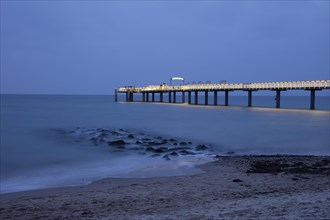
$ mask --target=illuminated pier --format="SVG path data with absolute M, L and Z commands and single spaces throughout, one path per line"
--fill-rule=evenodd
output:
M 244 83 L 234 83 L 228 84 L 224 82 L 217 84 L 208 83 L 204 84 L 200 83 L 198 84 L 185 84 L 177 86 L 164 84 L 158 85 L 151 85 L 143 87 L 127 86 L 119 88 L 115 90 L 115 101 L 118 101 L 118 93 L 125 93 L 127 102 L 134 102 L 134 94 L 138 93 L 142 94 L 142 102 L 150 102 L 150 94 L 151 96 L 151 102 L 156 102 L 156 94 L 158 97 L 158 102 L 164 102 L 164 94 L 168 94 L 168 103 L 177 103 L 177 93 L 181 93 L 182 97 L 181 103 L 185 103 L 186 94 L 188 94 L 188 104 L 198 104 L 198 96 L 199 92 L 204 93 L 204 104 L 209 106 L 209 93 L 213 93 L 214 101 L 214 105 L 218 105 L 218 94 L 224 91 L 224 98 L 225 106 L 229 106 L 229 93 L 236 91 L 247 91 L 248 101 L 247 106 L 252 108 L 252 93 L 261 90 L 269 90 L 275 92 L 276 108 L 280 108 L 281 98 L 281 92 L 289 90 L 305 90 L 310 92 L 310 109 L 315 109 L 315 92 L 321 90 L 326 89 L 330 89 L 330 80 L 311 80 L 309 81 L 274 82 Z M 194 103 L 192 103 L 192 96 L 194 96 Z M 170 78 L 173 79 L 184 79 L 182 78 Z

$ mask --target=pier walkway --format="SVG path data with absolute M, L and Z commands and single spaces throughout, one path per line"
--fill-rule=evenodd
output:
M 218 105 L 218 92 L 224 92 L 225 106 L 229 106 L 229 92 L 238 91 L 246 91 L 248 96 L 248 101 L 247 106 L 252 108 L 252 93 L 261 90 L 267 90 L 274 91 L 276 96 L 276 108 L 280 108 L 281 96 L 281 91 L 294 90 L 305 90 L 310 92 L 310 109 L 315 109 L 315 92 L 319 90 L 330 89 L 330 80 L 311 80 L 309 81 L 274 82 L 244 83 L 233 83 L 229 84 L 225 83 L 215 84 L 207 83 L 209 84 L 186 84 L 177 86 L 173 86 L 165 84 L 155 85 L 151 85 L 143 87 L 127 86 L 115 89 L 115 101 L 118 101 L 118 93 L 126 93 L 126 102 L 134 102 L 134 93 L 142 93 L 142 102 L 156 102 L 156 94 L 158 97 L 158 102 L 164 102 L 164 94 L 168 95 L 168 103 L 177 103 L 177 93 L 182 93 L 182 98 L 181 102 L 185 103 L 187 93 L 188 104 L 198 104 L 198 96 L 199 92 L 204 93 L 204 104 L 209 106 L 209 93 L 213 93 L 213 99 L 214 97 L 213 105 Z M 194 102 L 192 102 L 192 97 L 194 97 Z

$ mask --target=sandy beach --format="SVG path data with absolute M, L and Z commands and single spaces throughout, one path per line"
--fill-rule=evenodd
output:
M 225 157 L 217 157 L 216 161 L 198 166 L 204 173 L 188 176 L 145 178 L 113 178 L 103 179 L 84 186 L 57 188 L 11 193 L 1 195 L 0 219 L 7 219 L 330 219 L 330 157 L 301 156 L 229 156 Z

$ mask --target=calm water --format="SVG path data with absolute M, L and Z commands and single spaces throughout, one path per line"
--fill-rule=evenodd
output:
M 68 130 L 76 127 L 116 129 L 122 128 L 134 131 L 144 132 L 153 135 L 189 140 L 195 143 L 205 143 L 213 145 L 213 154 L 226 154 L 231 151 L 237 154 L 300 154 L 329 155 L 330 111 L 330 104 L 329 97 L 317 97 L 316 111 L 305 110 L 309 105 L 309 97 L 282 97 L 282 107 L 289 108 L 300 108 L 300 110 L 292 109 L 274 109 L 274 97 L 254 97 L 253 104 L 264 108 L 254 108 L 238 107 L 246 105 L 246 97 L 230 97 L 230 103 L 236 107 L 209 107 L 189 105 L 153 104 L 114 102 L 113 96 L 67 96 L 1 95 L 1 193 L 56 186 L 83 184 L 94 179 L 110 176 L 128 177 L 135 173 L 140 174 L 147 170 L 154 175 L 167 175 L 161 169 L 172 169 L 172 174 L 184 174 L 176 171 L 176 167 L 187 165 L 187 161 L 167 161 L 157 158 L 150 158 L 136 154 L 113 154 L 105 147 L 91 146 L 90 142 L 76 142 L 67 137 L 63 137 L 57 130 Z

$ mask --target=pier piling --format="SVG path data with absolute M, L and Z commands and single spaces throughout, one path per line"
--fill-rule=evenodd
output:
M 131 92 L 127 91 L 126 94 L 126 102 L 129 102 L 129 93 Z
M 186 92 L 182 91 L 182 103 L 185 103 L 185 93 Z
M 281 95 L 280 97 L 281 90 L 276 90 L 276 99 L 275 97 L 276 101 L 276 108 L 280 108 L 280 103 Z
M 142 101 L 145 102 L 146 101 L 145 97 L 146 99 L 145 94 L 145 92 L 143 92 L 142 95 Z
M 313 110 L 315 109 L 315 90 L 310 90 L 310 109 Z
M 188 104 L 191 104 L 191 91 L 188 91 Z
M 218 98 L 217 91 L 214 91 L 214 105 L 217 105 L 217 100 Z
M 173 92 L 169 91 L 168 96 L 168 102 L 171 103 L 172 101 L 171 95 L 173 95 L 171 93 Z
M 115 102 L 119 101 L 118 100 L 118 91 L 119 90 L 115 89 Z
M 129 102 L 133 102 L 134 100 L 134 95 L 133 97 L 134 93 L 132 92 L 128 92 L 130 91 L 126 92 L 126 101 Z
M 196 89 L 195 94 L 195 103 L 193 104 L 198 105 L 198 91 Z
M 205 105 L 208 105 L 208 91 L 205 91 Z
M 160 98 L 160 102 L 163 102 L 163 92 L 160 92 L 159 94 Z
M 228 106 L 229 104 L 229 90 L 226 90 L 225 93 L 225 106 Z
M 155 94 L 156 93 L 152 92 L 152 102 L 155 102 Z
M 252 107 L 252 90 L 248 90 L 248 107 Z
M 173 94 L 173 102 L 176 103 L 176 91 L 174 91 Z

